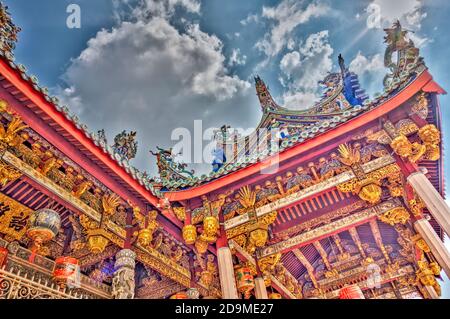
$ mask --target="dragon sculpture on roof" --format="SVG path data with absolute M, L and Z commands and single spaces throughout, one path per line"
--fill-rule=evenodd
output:
M 13 22 L 8 11 L 8 6 L 4 6 L 2 2 L 0 2 L 0 49 L 6 52 L 10 52 L 14 50 L 18 39 L 17 36 L 21 29 L 21 28 L 16 26 Z
M 415 66 L 417 62 L 423 62 L 419 55 L 419 49 L 415 47 L 413 41 L 407 37 L 408 31 L 403 29 L 398 19 L 391 28 L 384 29 L 386 36 L 384 37 L 384 41 L 387 45 L 384 57 L 384 63 L 385 67 L 389 68 L 392 74 L 387 74 L 384 80 L 384 85 L 388 86 L 394 79 L 399 77 L 403 71 L 408 71 L 408 65 Z M 397 59 L 394 63 L 393 58 L 394 53 L 397 53 Z
M 194 172 L 192 169 L 191 171 L 187 170 L 187 164 L 174 161 L 173 153 L 171 148 L 167 150 L 156 146 L 157 150 L 156 152 L 150 151 L 151 154 L 156 157 L 159 174 L 163 185 L 168 185 L 170 181 L 172 183 L 180 181 L 188 181 L 194 177 Z

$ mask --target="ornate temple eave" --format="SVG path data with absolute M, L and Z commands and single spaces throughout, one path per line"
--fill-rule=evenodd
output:
M 336 127 L 303 142 L 295 145 L 277 154 L 277 164 L 299 156 L 303 154 L 310 154 L 313 149 L 323 145 L 328 142 L 351 132 L 387 114 L 400 106 L 421 90 L 425 88 L 428 92 L 439 93 L 445 92 L 434 81 L 427 69 L 424 69 L 411 83 L 391 98 L 375 107 Z M 165 192 L 164 196 L 171 201 L 179 201 L 193 198 L 215 191 L 250 177 L 258 173 L 263 169 L 267 169 L 271 164 L 270 156 L 263 161 L 252 164 L 236 171 L 231 172 L 212 181 L 196 186 L 182 190 L 171 191 Z
M 48 97 L 36 89 L 37 86 L 25 80 L 24 74 L 19 73 L 18 68 L 13 62 L 0 57 L 0 72 L 2 84 L 0 90 L 2 97 L 23 120 L 37 133 L 98 180 L 121 197 L 136 203 L 144 209 L 147 202 L 158 208 L 159 199 L 136 177 L 131 168 L 124 164 L 120 165 L 118 161 L 100 147 L 83 127 L 76 123 L 65 113 L 57 109 L 54 103 L 50 102 Z M 170 214 L 163 214 L 162 224 L 167 224 L 169 229 L 174 227 L 178 228 L 182 226 L 179 221 Z
M 133 196 L 137 196 L 145 199 L 156 206 L 158 202 L 158 198 L 137 181 L 127 169 L 122 166 L 99 146 L 96 145 L 94 141 L 85 130 L 79 128 L 73 120 L 68 118 L 66 114 L 57 110 L 54 104 L 48 101 L 42 93 L 38 91 L 16 71 L 11 66 L 11 62 L 7 62 L 2 58 L 0 61 L 0 74 L 10 85 L 3 85 L 3 90 L 7 93 L 4 98 L 24 120 L 27 123 L 38 133 L 60 149 L 64 153 L 98 179 L 104 181 L 105 185 L 112 189 L 117 188 L 117 182 L 121 182 L 128 192 L 134 192 Z M 31 111 L 32 108 L 38 108 L 38 112 Z M 95 165 L 99 165 L 103 169 L 99 169 Z M 111 173 L 105 174 L 106 169 Z M 12 85 L 16 89 L 11 89 Z M 129 193 L 126 197 L 130 197 Z
M 101 219 L 101 214 L 85 203 L 49 179 L 7 151 L 3 156 L 4 160 L 21 171 L 32 180 L 51 192 L 52 194 L 56 194 L 62 201 L 73 207 L 79 212 L 88 216 L 93 220 L 99 222 Z M 121 247 L 123 246 L 123 240 L 126 236 L 125 230 L 113 223 L 109 221 L 106 226 L 118 236 L 116 244 Z
M 439 94 L 446 95 L 447 93 L 439 84 L 434 81 L 430 81 L 421 89 L 425 92 L 430 93 L 435 93 Z
M 40 172 L 36 170 L 6 150 L 2 158 L 3 160 L 23 173 L 23 179 L 29 184 L 38 189 L 44 194 L 52 198 L 56 196 L 60 202 L 69 209 L 81 215 L 85 215 L 94 221 L 99 222 L 102 218 L 102 213 L 96 210 L 82 200 L 76 197 L 71 193 Z M 109 230 L 110 234 L 109 238 L 113 243 L 119 247 L 124 247 L 127 235 L 125 229 L 110 220 L 105 222 L 105 227 Z M 174 225 L 170 224 L 162 217 L 158 216 L 158 220 L 164 226 L 164 221 L 168 224 L 164 229 L 176 239 L 182 242 L 182 237 L 180 233 Z M 210 250 L 214 253 L 215 253 L 215 250 Z
M 278 210 L 293 203 L 303 200 L 327 189 L 331 188 L 355 178 L 354 172 L 346 171 L 325 181 L 319 183 L 308 188 L 303 189 L 297 192 L 287 196 L 276 201 L 255 209 L 256 213 L 256 216 L 260 217 L 273 211 Z M 385 157 L 379 158 L 363 165 L 364 172 L 369 173 L 394 163 L 395 161 L 390 155 Z M 246 214 L 235 217 L 225 222 L 224 226 L 227 231 L 233 228 L 246 223 L 250 220 L 249 214 L 247 212 Z
M 62 291 L 58 288 L 52 278 L 52 272 L 55 266 L 55 262 L 45 257 L 39 255 L 35 256 L 33 263 L 29 263 L 29 259 L 32 254 L 31 250 L 21 247 L 17 247 L 17 250 L 11 254 L 8 261 L 0 271 L 0 277 L 3 277 L 6 281 L 10 281 L 13 285 L 29 287 L 33 288 L 37 294 L 50 295 L 57 298 L 67 299 L 71 299 L 101 298 L 108 299 L 112 298 L 111 293 L 111 287 L 95 281 L 84 275 L 81 274 L 80 287 L 76 289 L 78 292 L 68 290 Z M 0 247 L 7 247 L 7 242 L 0 238 Z M 28 292 L 28 289 L 24 289 L 24 292 Z M 14 288 L 9 291 L 13 293 Z M 3 285 L 7 286 L 7 282 Z

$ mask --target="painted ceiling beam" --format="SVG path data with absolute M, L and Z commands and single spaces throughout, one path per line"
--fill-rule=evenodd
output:
M 306 269 L 311 280 L 313 284 L 316 289 L 319 289 L 319 286 L 317 281 L 315 277 L 314 271 L 314 267 L 312 266 L 308 260 L 298 248 L 296 248 L 292 250 L 292 251 L 297 258 L 303 265 Z
M 313 244 L 316 250 L 317 250 L 321 257 L 327 269 L 327 270 L 331 270 L 332 268 L 330 263 L 328 259 L 328 255 L 322 245 L 321 245 L 320 241 L 315 241 Z
M 348 230 L 351 236 L 353 241 L 357 247 L 360 253 L 363 258 L 366 258 L 367 256 L 362 245 L 359 235 L 357 231 L 356 227 L 352 227 Z
M 355 213 L 353 215 L 345 217 L 309 231 L 300 234 L 283 241 L 265 247 L 258 251 L 258 258 L 262 258 L 273 254 L 286 252 L 306 245 L 327 237 L 332 236 L 350 228 L 363 224 L 392 209 L 398 207 L 402 207 L 402 203 L 397 199 L 392 199 Z
M 382 252 L 387 262 L 390 264 L 391 262 L 389 255 L 383 243 L 382 236 L 378 226 L 377 220 L 375 219 L 373 220 L 371 220 L 369 224 L 376 243 Z

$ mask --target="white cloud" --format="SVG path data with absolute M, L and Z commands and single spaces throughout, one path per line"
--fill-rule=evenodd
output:
M 384 67 L 384 62 L 381 54 L 377 54 L 371 57 L 366 57 L 359 51 L 356 57 L 350 62 L 349 66 L 349 70 L 356 73 L 360 76 L 364 75 L 365 73 L 380 72 L 384 72 L 385 68 Z
M 407 14 L 406 17 L 405 17 L 408 24 L 411 25 L 415 26 L 420 29 L 422 20 L 426 18 L 427 17 L 427 13 L 421 12 L 421 10 L 419 8 Z
M 317 101 L 318 97 L 316 93 L 308 91 L 301 91 L 297 92 L 290 92 L 283 95 L 284 106 L 291 109 L 306 109 L 312 106 L 315 101 Z
M 300 53 L 296 51 L 285 54 L 284 57 L 281 59 L 280 64 L 280 69 L 286 74 L 289 79 L 294 70 L 298 68 L 301 62 L 300 61 Z
M 189 24 L 185 31 L 180 31 L 172 26 L 163 11 L 162 15 L 140 20 L 139 13 L 135 22 L 122 22 L 115 28 L 98 32 L 96 36 L 88 41 L 87 47 L 70 65 L 63 77 L 67 84 L 68 89 L 60 88 L 59 92 L 62 98 L 92 130 L 105 128 L 110 142 L 115 134 L 124 129 L 137 130 L 140 148 L 134 163 L 137 167 L 155 170 L 154 161 L 147 150 L 158 145 L 167 147 L 175 143 L 170 140 L 172 128 L 185 127 L 192 131 L 193 121 L 202 118 L 204 127 L 219 127 L 225 123 L 245 127 L 253 124 L 256 99 L 250 89 L 250 83 L 227 71 L 222 41 L 214 35 L 203 32 L 197 24 Z M 195 1 L 169 1 L 165 6 L 176 3 L 191 4 Z
M 183 76 L 183 89 L 193 94 L 211 95 L 220 100 L 230 98 L 239 90 L 248 87 L 248 83 L 241 80 L 236 76 L 230 76 L 226 74 L 226 70 L 223 65 L 225 58 L 222 53 L 222 42 L 215 36 L 202 32 L 196 24 L 189 27 L 186 33 L 181 34 L 163 18 L 153 18 L 149 23 L 141 22 L 134 23 L 124 22 L 121 26 L 110 31 L 104 30 L 100 31 L 95 38 L 89 40 L 88 46 L 74 62 L 66 74 L 70 80 L 78 69 L 98 64 L 106 69 L 111 66 L 106 64 L 105 59 L 109 60 L 105 55 L 122 55 L 121 59 L 135 59 L 127 63 L 142 64 L 140 68 L 144 69 L 144 64 L 151 64 L 145 67 L 151 71 L 158 68 L 155 63 L 167 62 L 167 68 L 176 75 Z M 144 76 L 141 70 L 135 69 L 140 76 Z M 121 49 L 116 46 L 123 46 Z
M 411 32 L 407 34 L 408 38 L 412 40 L 414 44 L 417 48 L 421 48 L 423 47 L 428 43 L 433 42 L 433 39 L 427 38 L 429 37 L 421 36 L 416 33 L 411 33 Z
M 294 0 L 284 0 L 275 7 L 263 7 L 262 16 L 267 19 L 268 19 L 274 23 L 270 28 L 269 32 L 265 34 L 264 38 L 260 40 L 256 43 L 256 47 L 270 57 L 277 55 L 287 44 L 294 29 L 298 26 L 306 23 L 312 18 L 323 16 L 328 12 L 329 8 L 328 6 L 317 1 L 312 2 L 303 8 L 303 2 Z
M 140 0 L 140 5 L 133 7 L 132 14 L 140 20 L 144 20 L 154 16 L 166 18 L 172 16 L 175 12 L 176 7 L 180 7 L 186 10 L 187 12 L 199 14 L 200 12 L 201 4 L 199 0 Z M 128 0 L 121 0 L 127 4 Z
M 384 66 L 383 56 L 380 54 L 376 54 L 372 56 L 365 56 L 359 51 L 354 59 L 350 62 L 349 66 L 349 70 L 357 74 L 359 77 L 360 82 L 368 94 L 371 95 L 375 94 L 379 90 L 384 77 L 387 72 Z
M 240 21 L 240 23 L 244 26 L 245 26 L 251 23 L 257 23 L 259 20 L 259 16 L 256 14 L 249 14 L 246 18 Z
M 292 38 L 291 38 L 287 41 L 287 45 L 286 46 L 288 50 L 293 50 L 295 46 L 295 40 Z
M 422 6 L 423 4 L 421 0 L 373 0 L 369 5 L 365 11 L 376 13 L 378 12 L 381 16 L 381 19 L 385 22 L 390 24 L 399 19 L 404 22 L 410 26 L 420 29 L 420 24 L 422 20 L 426 17 L 426 13 L 422 13 Z
M 231 55 L 230 54 L 228 65 L 231 66 L 240 65 L 244 65 L 246 62 L 247 56 L 241 54 L 240 49 L 233 49 Z
M 331 58 L 333 50 L 328 41 L 328 30 L 325 30 L 309 35 L 305 42 L 301 45 L 298 51 L 293 51 L 284 55 L 280 62 L 280 69 L 283 74 L 283 79 L 282 84 L 288 88 L 287 92 L 283 95 L 284 105 L 290 108 L 302 109 L 310 107 L 319 98 L 318 83 L 332 70 L 333 64 Z

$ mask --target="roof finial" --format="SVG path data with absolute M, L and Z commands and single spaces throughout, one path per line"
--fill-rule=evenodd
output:
M 342 77 L 344 77 L 346 70 L 345 61 L 341 53 L 340 53 L 338 57 L 338 61 L 341 71 Z
M 12 21 L 11 17 L 8 11 L 8 7 L 4 5 L 2 1 L 0 1 L 0 50 L 11 53 L 15 48 L 17 40 L 17 35 L 21 30 L 21 28 L 17 27 Z
M 263 112 L 265 112 L 268 110 L 272 109 L 276 109 L 279 107 L 278 106 L 273 99 L 270 94 L 269 89 L 261 78 L 257 75 L 253 78 L 255 78 L 255 84 L 256 90 L 260 103 Z

